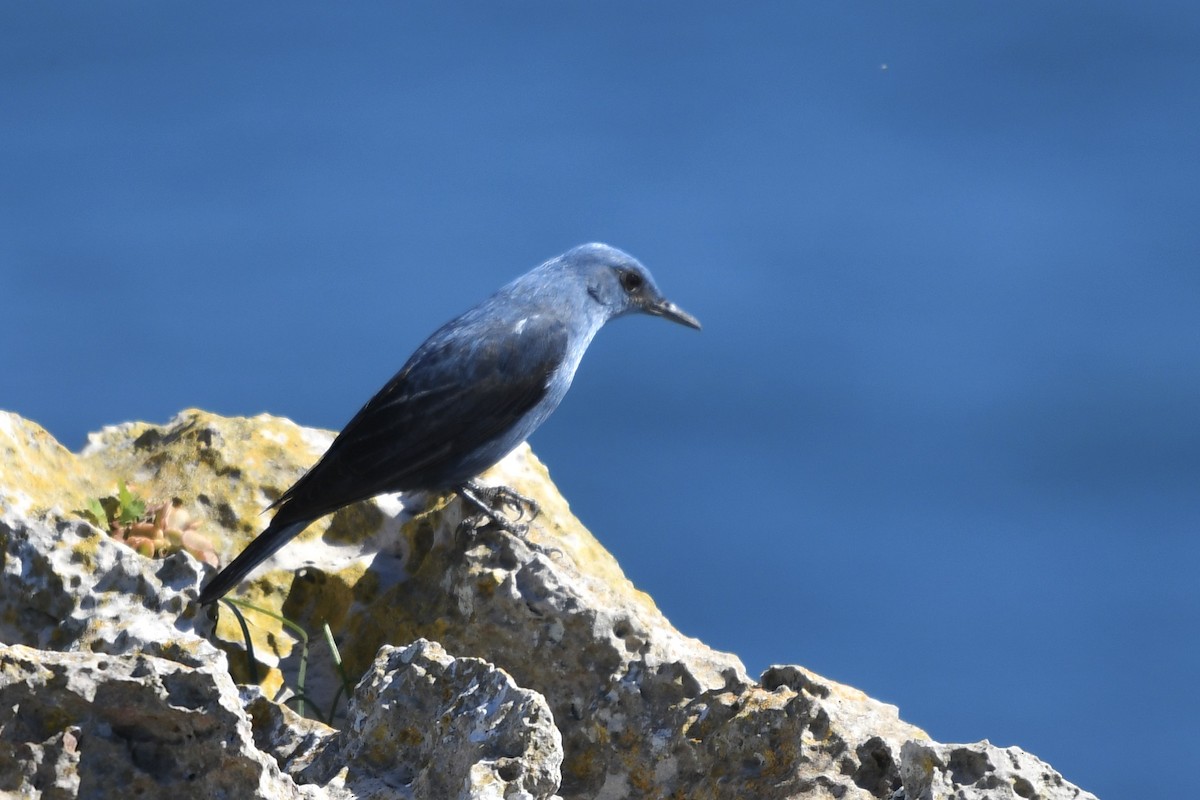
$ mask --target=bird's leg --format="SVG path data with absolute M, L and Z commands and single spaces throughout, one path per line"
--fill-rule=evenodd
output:
M 465 500 L 472 504 L 483 515 L 506 531 L 515 535 L 522 536 L 527 532 L 528 526 L 519 522 L 527 513 L 531 521 L 540 514 L 540 507 L 537 502 L 505 486 L 486 486 L 473 480 L 457 487 L 457 492 Z M 511 521 L 499 510 L 504 506 L 515 509 L 518 514 L 517 521 Z

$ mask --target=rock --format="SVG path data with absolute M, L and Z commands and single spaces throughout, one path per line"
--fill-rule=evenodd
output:
M 251 720 L 255 744 L 263 752 L 267 754 L 289 775 L 294 775 L 308 766 L 338 731 L 316 720 L 301 716 L 286 705 L 273 701 L 266 696 L 258 685 L 243 685 L 241 689 L 241 701 Z
M 900 774 L 902 779 L 904 800 L 938 800 L 943 797 L 963 800 L 1095 800 L 1095 796 L 1067 782 L 1061 775 L 1039 759 L 1017 747 L 999 748 L 985 740 L 978 743 L 961 745 L 911 741 L 906 743 L 901 750 Z
M 881 798 L 941 797 L 995 781 L 1026 797 L 1087 796 L 1026 754 L 1018 771 L 987 750 L 987 767 L 971 780 L 952 754 L 981 747 L 937 745 L 889 706 L 797 666 L 774 666 L 754 681 L 738 659 L 679 633 L 575 518 L 528 447 L 521 447 L 483 477 L 537 499 L 543 510 L 523 538 L 467 520 L 454 497 L 388 495 L 345 509 L 312 526 L 247 580 L 238 596 L 307 630 L 313 643 L 305 646 L 278 619 L 243 607 L 250 642 L 228 606 L 199 610 L 194 602 L 205 568 L 184 552 L 154 560 L 138 554 L 85 521 L 90 501 L 127 481 L 150 502 L 179 504 L 226 561 L 262 528 L 260 512 L 314 461 L 331 437 L 276 418 L 228 419 L 188 410 L 163 426 L 134 423 L 104 429 L 78 456 L 64 450 L 34 424 L 0 413 L 0 449 L 6 469 L 0 482 L 0 640 L 78 655 L 106 654 L 119 673 L 155 655 L 214 680 L 227 669 L 244 683 L 256 674 L 260 689 L 245 689 L 237 709 L 250 736 L 246 744 L 276 768 L 244 792 L 302 792 L 313 797 L 375 797 L 754 798 L 814 797 Z M 67 720 L 19 740 L 44 755 L 20 761 L 26 787 L 88 775 L 87 744 Z M 333 728 L 303 718 L 276 702 L 302 690 L 305 710 L 335 723 Z M 365 674 L 347 706 L 344 685 Z M 326 623 L 341 661 L 322 642 Z M 0 741 L 14 741 L 0 726 Z
M 296 776 L 299 782 L 346 789 L 349 797 L 491 798 L 552 799 L 559 785 L 563 745 L 543 696 L 517 686 L 509 675 L 480 659 L 451 657 L 436 643 L 420 640 L 402 649 L 385 646 L 356 691 L 347 728 L 328 741 L 310 765 Z
M 134 796 L 290 798 L 311 797 L 280 771 L 278 765 L 254 746 L 249 720 L 242 708 L 235 684 L 224 670 L 195 668 L 145 654 L 121 657 L 79 652 L 63 653 L 26 647 L 0 645 L 0 790 L 17 796 L 74 797 L 125 799 Z
M 422 641 L 403 649 L 386 648 L 355 694 L 349 727 L 341 733 L 294 715 L 255 692 L 244 702 L 224 669 L 194 668 L 151 656 L 53 652 L 0 644 L 0 790 L 18 795 L 79 796 L 98 799 L 137 796 L 189 798 L 513 798 L 546 800 L 555 796 L 562 754 L 560 737 L 542 696 L 516 686 L 508 675 L 477 659 L 454 659 L 436 644 Z M 291 780 L 281 767 L 298 771 L 298 781 Z
M 60 651 L 80 650 L 115 655 L 132 653 L 161 656 L 194 667 L 226 659 L 207 637 L 212 635 L 212 622 L 199 614 L 183 590 L 192 590 L 204 573 L 198 561 L 179 552 L 161 561 L 144 558 L 84 521 L 49 513 L 43 516 L 26 516 L 0 505 L 0 642 Z

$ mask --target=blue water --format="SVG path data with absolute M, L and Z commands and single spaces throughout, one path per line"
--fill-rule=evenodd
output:
M 642 258 L 671 298 L 706 323 L 702 334 L 648 319 L 621 320 L 598 337 L 564 406 L 532 441 L 573 507 L 684 632 L 741 655 L 753 672 L 773 663 L 796 662 L 890 702 L 937 739 L 1022 745 L 1101 798 L 1183 796 L 1193 785 L 1200 604 L 1195 577 L 1200 519 L 1200 5 L 1098 1 L 1049 3 L 527 3 L 319 6 L 39 3 L 0 8 L 0 406 L 36 420 L 74 449 L 97 427 L 136 418 L 161 422 L 189 405 L 225 414 L 279 413 L 309 425 L 339 428 L 437 325 L 537 262 L 582 241 L 605 240 Z

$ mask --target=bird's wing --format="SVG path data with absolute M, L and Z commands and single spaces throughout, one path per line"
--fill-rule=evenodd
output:
M 429 480 L 453 472 L 454 462 L 509 430 L 544 398 L 550 377 L 564 359 L 569 341 L 564 323 L 549 317 L 532 316 L 519 325 L 473 331 L 473 335 L 434 335 L 343 429 L 321 460 L 273 505 L 280 508 L 272 524 L 287 520 L 314 519 L 351 503 L 386 492 L 435 487 Z

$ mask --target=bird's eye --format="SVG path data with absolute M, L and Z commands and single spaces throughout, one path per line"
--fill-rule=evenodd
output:
M 640 274 L 634 271 L 622 271 L 620 274 L 620 282 L 624 290 L 629 293 L 635 292 L 643 286 L 644 280 Z

